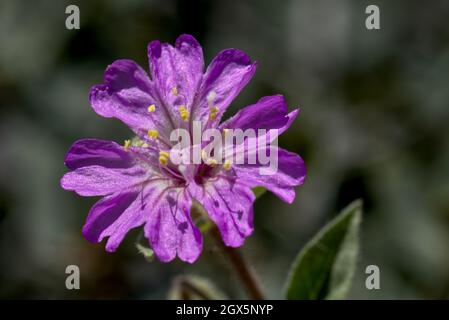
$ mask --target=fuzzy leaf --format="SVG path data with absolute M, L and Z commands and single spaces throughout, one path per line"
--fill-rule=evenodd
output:
M 286 285 L 286 299 L 344 299 L 350 288 L 356 267 L 357 258 L 359 247 L 359 227 L 361 219 L 362 207 L 362 200 L 356 200 L 348 206 L 333 220 L 320 230 L 316 236 L 310 241 L 305 246 L 298 255 L 291 269 Z

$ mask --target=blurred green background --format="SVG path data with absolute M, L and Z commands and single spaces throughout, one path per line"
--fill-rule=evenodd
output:
M 103 245 L 92 245 L 81 236 L 81 229 L 89 208 L 97 199 L 79 197 L 60 188 L 58 179 L 67 171 L 62 161 L 72 141 L 87 137 L 124 141 L 131 132 L 117 120 L 100 118 L 88 105 L 88 91 L 93 84 L 101 83 L 104 69 L 115 59 L 130 58 L 147 68 L 146 44 L 155 39 L 173 43 L 180 33 L 192 33 L 202 43 L 207 63 L 220 50 L 231 47 L 242 49 L 260 63 L 256 75 L 233 104 L 227 116 L 264 95 L 284 93 L 290 107 L 301 106 L 301 114 L 291 128 L 280 140 L 280 145 L 302 155 L 308 167 L 307 182 L 297 190 L 297 198 L 292 205 L 285 204 L 268 193 L 255 204 L 255 231 L 242 249 L 253 264 L 270 298 L 280 298 L 287 269 L 298 251 L 337 211 L 356 198 L 364 198 L 365 210 L 362 232 L 362 253 L 350 298 L 365 299 L 449 298 L 449 2 L 332 0 L 299 1 L 180 1 L 145 0 L 113 1 L 32 1 L 0 0 L 0 298 L 165 298 L 173 278 L 180 274 L 198 274 L 210 279 L 229 296 L 236 298 L 246 297 L 232 272 L 207 237 L 203 254 L 197 264 L 146 262 L 133 246 L 139 231 L 131 232 L 115 254 L 105 253 Z M 381 13 L 381 30 L 369 32 L 365 27 L 365 7 L 370 4 L 379 5 Z M 70 291 L 65 288 L 65 267 L 72 264 L 79 265 L 81 272 L 81 289 Z M 370 264 L 379 265 L 381 273 L 381 289 L 369 291 L 365 287 L 365 267 Z M 68 4 L 77 4 L 81 12 L 81 30 L 67 30 L 65 9 Z

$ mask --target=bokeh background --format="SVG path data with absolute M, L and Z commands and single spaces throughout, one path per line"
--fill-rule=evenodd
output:
M 233 104 L 227 116 L 264 95 L 284 94 L 291 108 L 301 106 L 302 112 L 292 127 L 280 140 L 280 145 L 302 155 L 308 167 L 306 184 L 298 189 L 295 202 L 288 206 L 270 194 L 264 195 L 255 205 L 255 231 L 243 249 L 257 272 L 270 298 L 282 298 L 282 288 L 288 267 L 305 242 L 351 200 L 363 197 L 365 209 L 362 231 L 362 252 L 350 297 L 360 299 L 440 299 L 449 297 L 449 2 L 333 0 L 295 1 L 242 0 L 216 1 L 111 0 L 105 1 L 32 1 L 0 0 L 0 298 L 139 298 L 165 298 L 176 275 L 195 274 L 208 278 L 233 299 L 246 297 L 233 274 L 207 237 L 204 252 L 197 264 L 146 262 L 133 245 L 140 231 L 131 232 L 115 254 L 105 253 L 103 245 L 89 244 L 80 233 L 88 209 L 97 199 L 83 198 L 60 189 L 59 180 L 66 170 L 63 163 L 65 153 L 73 141 L 85 136 L 122 141 L 130 136 L 130 131 L 117 120 L 100 118 L 90 107 L 87 98 L 91 85 L 102 82 L 103 69 L 115 59 L 130 58 L 147 68 L 146 44 L 154 38 L 173 43 L 180 33 L 192 33 L 203 46 L 207 63 L 220 50 L 231 47 L 242 49 L 259 62 L 258 73 Z M 379 265 L 381 273 L 381 290 L 368 291 L 364 285 L 365 267 L 370 264 Z M 376 3 L 381 9 L 381 30 L 369 32 L 365 27 L 365 7 Z M 81 272 L 81 289 L 70 291 L 65 288 L 65 267 L 72 264 L 79 265 Z M 81 12 L 81 30 L 67 30 L 65 9 L 68 4 L 77 4 Z

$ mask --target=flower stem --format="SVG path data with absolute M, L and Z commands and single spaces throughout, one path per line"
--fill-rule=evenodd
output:
M 230 262 L 245 288 L 250 298 L 256 300 L 264 300 L 264 295 L 256 279 L 255 275 L 241 253 L 241 252 L 234 248 L 226 246 L 223 242 L 220 234 L 217 228 L 214 226 L 210 228 L 210 233 L 216 241 L 223 253 L 228 256 Z

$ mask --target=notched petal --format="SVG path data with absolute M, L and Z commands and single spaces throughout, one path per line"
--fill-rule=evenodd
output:
M 191 199 L 183 189 L 164 192 L 160 197 L 157 203 L 153 204 L 150 216 L 145 226 L 145 235 L 148 239 L 152 248 L 159 259 L 164 262 L 168 262 L 172 260 L 177 256 L 182 260 L 186 262 L 192 263 L 197 260 L 202 250 L 202 237 L 200 231 L 193 223 L 190 216 Z
M 133 162 L 133 159 L 130 153 L 125 151 L 123 147 L 112 141 L 93 139 L 83 139 L 75 142 L 70 148 L 65 157 L 65 163 L 68 168 L 72 170 L 82 167 L 94 165 L 99 165 L 108 168 L 126 168 L 132 166 Z
M 256 70 L 257 62 L 252 63 L 250 58 L 242 51 L 235 49 L 228 49 L 219 53 L 212 61 L 205 72 L 199 93 L 200 99 L 194 113 L 194 117 L 204 122 L 209 120 L 211 107 L 217 108 L 212 118 L 213 123 L 218 123 L 223 114 L 234 99 L 252 78 Z

